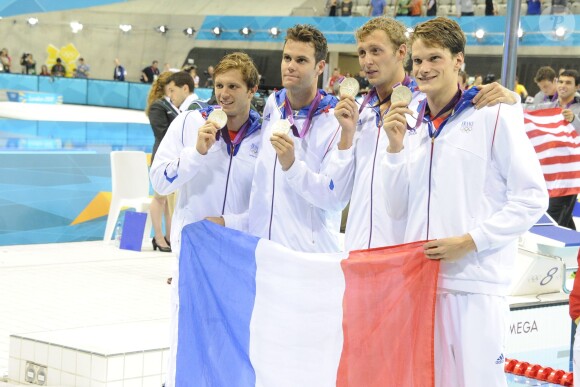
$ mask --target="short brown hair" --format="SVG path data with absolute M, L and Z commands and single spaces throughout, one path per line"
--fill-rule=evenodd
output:
M 313 44 L 315 51 L 315 59 L 317 63 L 326 59 L 328 52 L 327 40 L 326 39 L 320 30 L 311 25 L 306 25 L 298 24 L 288 29 L 285 38 L 285 43 L 289 40 Z
M 416 40 L 422 40 L 427 46 L 446 48 L 450 50 L 453 55 L 465 52 L 466 38 L 458 23 L 451 19 L 443 17 L 438 17 L 416 25 L 410 39 L 412 45 Z
M 565 70 L 560 73 L 560 77 L 564 76 L 568 77 L 572 77 L 575 81 L 575 86 L 578 86 L 580 83 L 580 78 L 579 74 L 576 70 L 570 69 L 566 69 L 568 70 Z
M 215 67 L 213 77 L 214 81 L 217 76 L 231 70 L 239 70 L 242 75 L 242 77 L 248 88 L 251 89 L 258 85 L 259 81 L 259 74 L 252 59 L 244 52 L 234 52 L 224 56 Z
M 539 68 L 534 79 L 534 82 L 538 83 L 544 80 L 547 80 L 553 82 L 557 77 L 557 75 L 555 71 L 552 67 L 548 66 L 542 66 L 544 67 Z
M 376 30 L 381 30 L 385 32 L 395 47 L 396 48 L 400 47 L 402 44 L 406 44 L 408 40 L 406 34 L 407 29 L 404 24 L 392 18 L 383 16 L 379 16 L 368 21 L 362 26 L 356 30 L 355 34 L 357 41 L 361 41 Z
M 167 82 L 167 84 L 168 84 L 172 82 L 178 87 L 183 87 L 181 86 L 187 85 L 190 93 L 193 93 L 195 88 L 194 81 L 190 73 L 183 71 L 172 73 Z

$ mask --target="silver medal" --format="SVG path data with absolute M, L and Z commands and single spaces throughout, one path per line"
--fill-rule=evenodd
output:
M 353 78 L 349 77 L 348 78 L 344 78 L 339 87 L 339 94 L 341 98 L 349 96 L 354 97 L 358 94 L 359 90 L 359 84 L 357 80 Z
M 209 115 L 207 119 L 208 121 L 212 121 L 216 123 L 220 129 L 224 127 L 226 125 L 227 121 L 227 117 L 226 113 L 222 110 L 217 109 L 212 111 Z
M 290 122 L 286 119 L 281 119 L 273 123 L 272 128 L 272 132 L 276 134 L 287 134 L 291 131 L 291 126 Z
M 404 102 L 407 107 L 410 103 L 412 99 L 412 93 L 410 89 L 406 86 L 402 85 L 399 85 L 393 89 L 391 97 L 391 104 L 393 104 L 399 102 Z

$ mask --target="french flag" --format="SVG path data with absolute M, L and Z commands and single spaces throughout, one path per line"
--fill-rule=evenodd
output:
M 275 387 L 318 387 L 333 386 L 350 387 L 406 386 L 427 387 L 434 386 L 434 324 L 435 300 L 439 263 L 425 258 L 421 242 L 391 247 L 337 254 L 320 254 L 297 252 L 269 241 L 203 221 L 186 226 L 183 231 L 180 261 L 178 336 L 175 386 L 247 387 L 252 386 Z

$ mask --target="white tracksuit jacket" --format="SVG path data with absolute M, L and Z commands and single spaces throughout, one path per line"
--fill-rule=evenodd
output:
M 336 147 L 332 152 L 329 173 L 342 200 L 350 203 L 348 218 L 345 233 L 345 250 L 349 251 L 400 244 L 404 237 L 406 219 L 392 219 L 386 211 L 385 197 L 390 191 L 385 191 L 382 180 L 384 175 L 382 162 L 388 143 L 388 138 L 382 127 L 379 108 L 374 106 L 379 101 L 375 96 L 360 113 L 352 146 L 346 150 L 340 150 Z
M 499 105 L 478 110 L 470 106 L 450 120 L 432 144 L 425 122 L 413 135 L 407 133 L 401 153 L 386 153 L 384 182 L 390 193 L 386 196 L 387 210 L 392 217 L 407 219 L 405 242 L 426 240 L 429 221 L 429 239 L 459 236 L 469 233 L 475 242 L 476 250 L 455 263 L 442 262 L 438 286 L 443 289 L 493 295 L 505 295 L 509 287 L 517 248 L 517 238 L 529 229 L 546 210 L 548 203 L 548 194 L 538 159 L 523 127 L 523 114 L 521 105 Z
M 290 134 L 294 142 L 296 161 L 287 171 L 283 171 L 270 141 L 273 123 L 281 118 L 283 109 L 281 105 L 285 91 L 284 89 L 269 96 L 263 113 L 262 142 L 256 167 L 250 202 L 249 213 L 236 216 L 230 215 L 224 216 L 226 226 L 251 233 L 256 236 L 271 240 L 298 251 L 313 252 L 340 252 L 338 236 L 339 232 L 341 213 L 346 203 L 340 200 L 334 188 L 334 183 L 326 172 L 330 160 L 329 153 L 340 137 L 339 126 L 334 116 L 333 109 L 336 104 L 336 99 L 321 91 L 323 98 L 312 121 L 311 126 L 305 137 L 301 139 Z M 294 116 L 297 127 L 301 129 L 306 118 L 307 107 Z
M 248 209 L 253 173 L 260 147 L 261 135 L 259 114 L 253 111 L 250 112 L 251 127 L 248 131 L 248 136 L 241 142 L 239 150 L 235 156 L 228 155 L 226 142 L 221 138 L 211 147 L 206 155 L 200 155 L 196 148 L 198 129 L 205 124 L 210 107 L 202 110 L 186 111 L 174 119 L 159 147 L 150 171 L 151 182 L 156 192 L 166 194 L 179 190 L 173 218 L 171 235 L 172 249 L 179 257 L 182 230 L 185 225 L 201 220 L 209 216 L 219 216 L 223 214 L 244 212 Z

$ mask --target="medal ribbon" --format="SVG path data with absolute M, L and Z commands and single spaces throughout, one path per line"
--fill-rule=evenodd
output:
M 235 156 L 239 148 L 239 145 L 242 141 L 245 136 L 248 129 L 251 123 L 249 118 L 242 126 L 238 131 L 234 139 L 235 140 L 231 140 L 228 130 L 227 125 L 225 126 L 216 133 L 216 141 L 219 140 L 220 136 L 223 138 L 227 145 L 227 149 L 228 155 L 231 155 L 233 150 L 233 155 Z
M 294 118 L 290 103 L 288 99 L 287 95 L 285 96 L 284 107 L 282 118 L 286 119 L 290 122 L 292 131 L 295 137 L 304 138 L 310 128 L 312 119 L 317 110 L 322 98 L 321 94 L 318 90 L 315 98 L 310 105 L 305 122 L 303 124 L 301 131 L 299 132 L 297 127 L 294 121 Z

